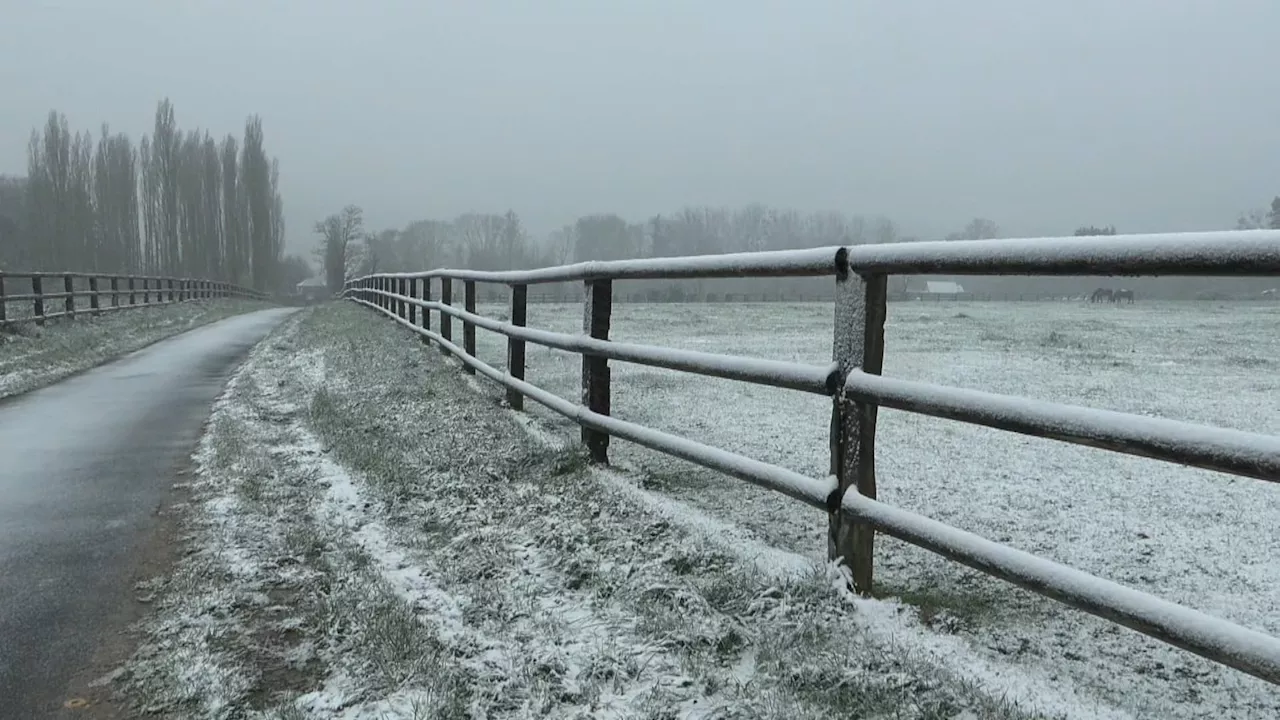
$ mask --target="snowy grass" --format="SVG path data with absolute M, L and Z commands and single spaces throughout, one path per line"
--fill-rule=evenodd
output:
M 1271 634 L 1280 634 L 1280 535 L 1275 532 L 1280 493 L 1274 485 L 886 409 L 880 415 L 877 457 L 881 500 Z M 891 303 L 886 330 L 885 375 L 1280 435 L 1275 399 L 1280 396 L 1280 306 L 1186 302 L 1104 306 L 1075 303 Z M 878 594 L 913 605 L 920 620 L 987 661 L 1050 677 L 1136 715 L 1175 718 L 1280 716 L 1280 692 L 1270 685 L 1018 589 L 887 537 L 877 543 Z M 826 473 L 829 406 L 822 397 L 613 362 L 613 414 L 815 476 Z M 833 308 L 816 304 L 615 305 L 611 337 L 623 341 L 820 364 L 830 361 Z M 825 552 L 825 524 L 810 511 L 779 496 L 616 440 L 610 450 L 616 464 L 643 478 L 651 489 L 750 534 L 759 541 L 818 560 Z M 564 397 L 578 397 L 579 357 L 529 345 L 527 378 Z M 565 332 L 581 331 L 581 306 L 529 305 L 529 326 Z M 479 331 L 480 358 L 503 367 L 505 339 Z M 531 412 L 569 438 L 577 431 L 533 408 Z M 489 305 L 480 312 L 502 317 L 506 308 Z
M 160 340 L 227 317 L 269 307 L 266 302 L 238 299 L 219 299 L 186 302 L 170 305 L 110 312 L 98 317 L 88 315 L 50 320 L 44 327 L 33 323 L 14 323 L 0 327 L 0 398 L 30 391 L 139 349 Z
M 253 353 L 218 404 L 202 447 L 189 524 L 191 550 L 173 574 L 148 585 L 158 611 L 143 625 L 145 644 L 118 680 L 118 688 L 141 709 L 193 718 L 571 718 L 956 718 L 1105 717 L 1109 714 L 1045 678 L 1005 677 L 945 637 L 940 644 L 899 604 L 853 598 L 844 589 L 844 578 L 827 566 L 747 537 L 750 533 L 644 487 L 643 477 L 590 468 L 576 447 L 530 431 L 529 420 L 502 408 L 499 392 L 473 383 L 411 335 L 351 304 L 334 304 L 294 315 Z

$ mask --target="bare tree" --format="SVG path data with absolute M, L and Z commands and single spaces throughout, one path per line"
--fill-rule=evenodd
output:
M 315 225 L 315 231 L 322 239 L 321 246 L 315 250 L 324 270 L 327 285 L 331 292 L 340 292 L 348 274 L 349 249 L 352 242 L 358 240 L 363 234 L 363 215 L 361 207 L 348 205 L 341 212 L 329 216 Z

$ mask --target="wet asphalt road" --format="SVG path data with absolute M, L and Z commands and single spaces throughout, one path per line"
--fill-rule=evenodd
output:
M 62 705 L 61 695 L 71 677 L 89 664 L 98 634 L 115 608 L 112 599 L 126 597 L 132 551 L 143 543 L 154 524 L 154 512 L 175 481 L 174 472 L 188 460 L 213 403 L 233 371 L 256 343 L 292 311 L 282 309 L 257 312 L 201 327 L 52 386 L 0 402 L 0 719 L 42 718 Z

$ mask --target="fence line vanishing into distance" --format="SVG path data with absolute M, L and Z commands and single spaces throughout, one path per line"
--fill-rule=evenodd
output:
M 875 532 L 880 531 L 1031 590 L 1275 684 L 1280 684 L 1279 639 L 876 501 L 875 449 L 877 410 L 882 406 L 1280 483 L 1280 437 L 1023 398 L 882 377 L 888 275 L 901 274 L 1097 276 L 1132 275 L 1280 277 L 1280 231 L 1262 230 L 885 244 L 803 250 L 601 262 L 504 272 L 444 269 L 425 272 L 376 274 L 348 281 L 342 295 L 391 318 L 460 360 L 466 373 L 480 373 L 506 387 L 510 407 L 522 411 L 525 396 L 578 424 L 592 462 L 607 463 L 609 437 L 618 437 L 779 492 L 829 513 L 828 555 L 849 565 L 856 590 L 868 594 L 872 588 Z M 726 278 L 731 277 L 834 277 L 833 363 L 823 366 L 611 342 L 609 336 L 614 280 Z M 610 359 L 832 396 L 829 477 L 819 479 L 610 416 Z M 529 284 L 583 282 L 583 334 L 557 333 L 526 328 Z M 556 396 L 525 381 L 525 344 L 530 342 L 582 355 L 581 404 Z M 476 283 L 504 284 L 510 291 L 510 322 L 501 322 L 476 314 Z M 507 336 L 507 368 L 504 372 L 476 358 L 476 327 Z M 454 307 L 453 282 L 463 283 L 463 308 Z M 462 322 L 462 347 L 453 341 L 453 319 Z M 439 317 L 439 330 L 433 329 L 432 312 Z
M 99 315 L 106 312 L 195 300 L 233 297 L 267 299 L 264 293 L 225 282 L 178 277 L 84 273 L 14 272 L 0 272 L 0 326 L 21 322 L 43 324 L 49 319 L 74 317 L 79 314 Z M 26 279 L 31 287 L 29 292 L 13 293 L 11 280 Z M 10 312 L 11 305 L 15 308 L 25 305 L 31 308 L 30 315 Z M 49 301 L 60 301 L 62 309 L 50 312 Z M 62 290 L 49 292 L 47 283 L 61 286 Z M 81 307 L 78 299 L 87 299 L 88 307 Z

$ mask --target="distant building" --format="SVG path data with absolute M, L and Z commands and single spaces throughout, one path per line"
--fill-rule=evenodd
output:
M 321 301 L 329 297 L 330 293 L 325 278 L 321 277 L 311 277 L 299 283 L 295 289 L 297 294 L 306 302 L 316 302 Z
M 913 279 L 907 283 L 905 294 L 908 299 L 934 299 L 955 298 L 967 292 L 959 282 L 941 280 L 933 280 Z

